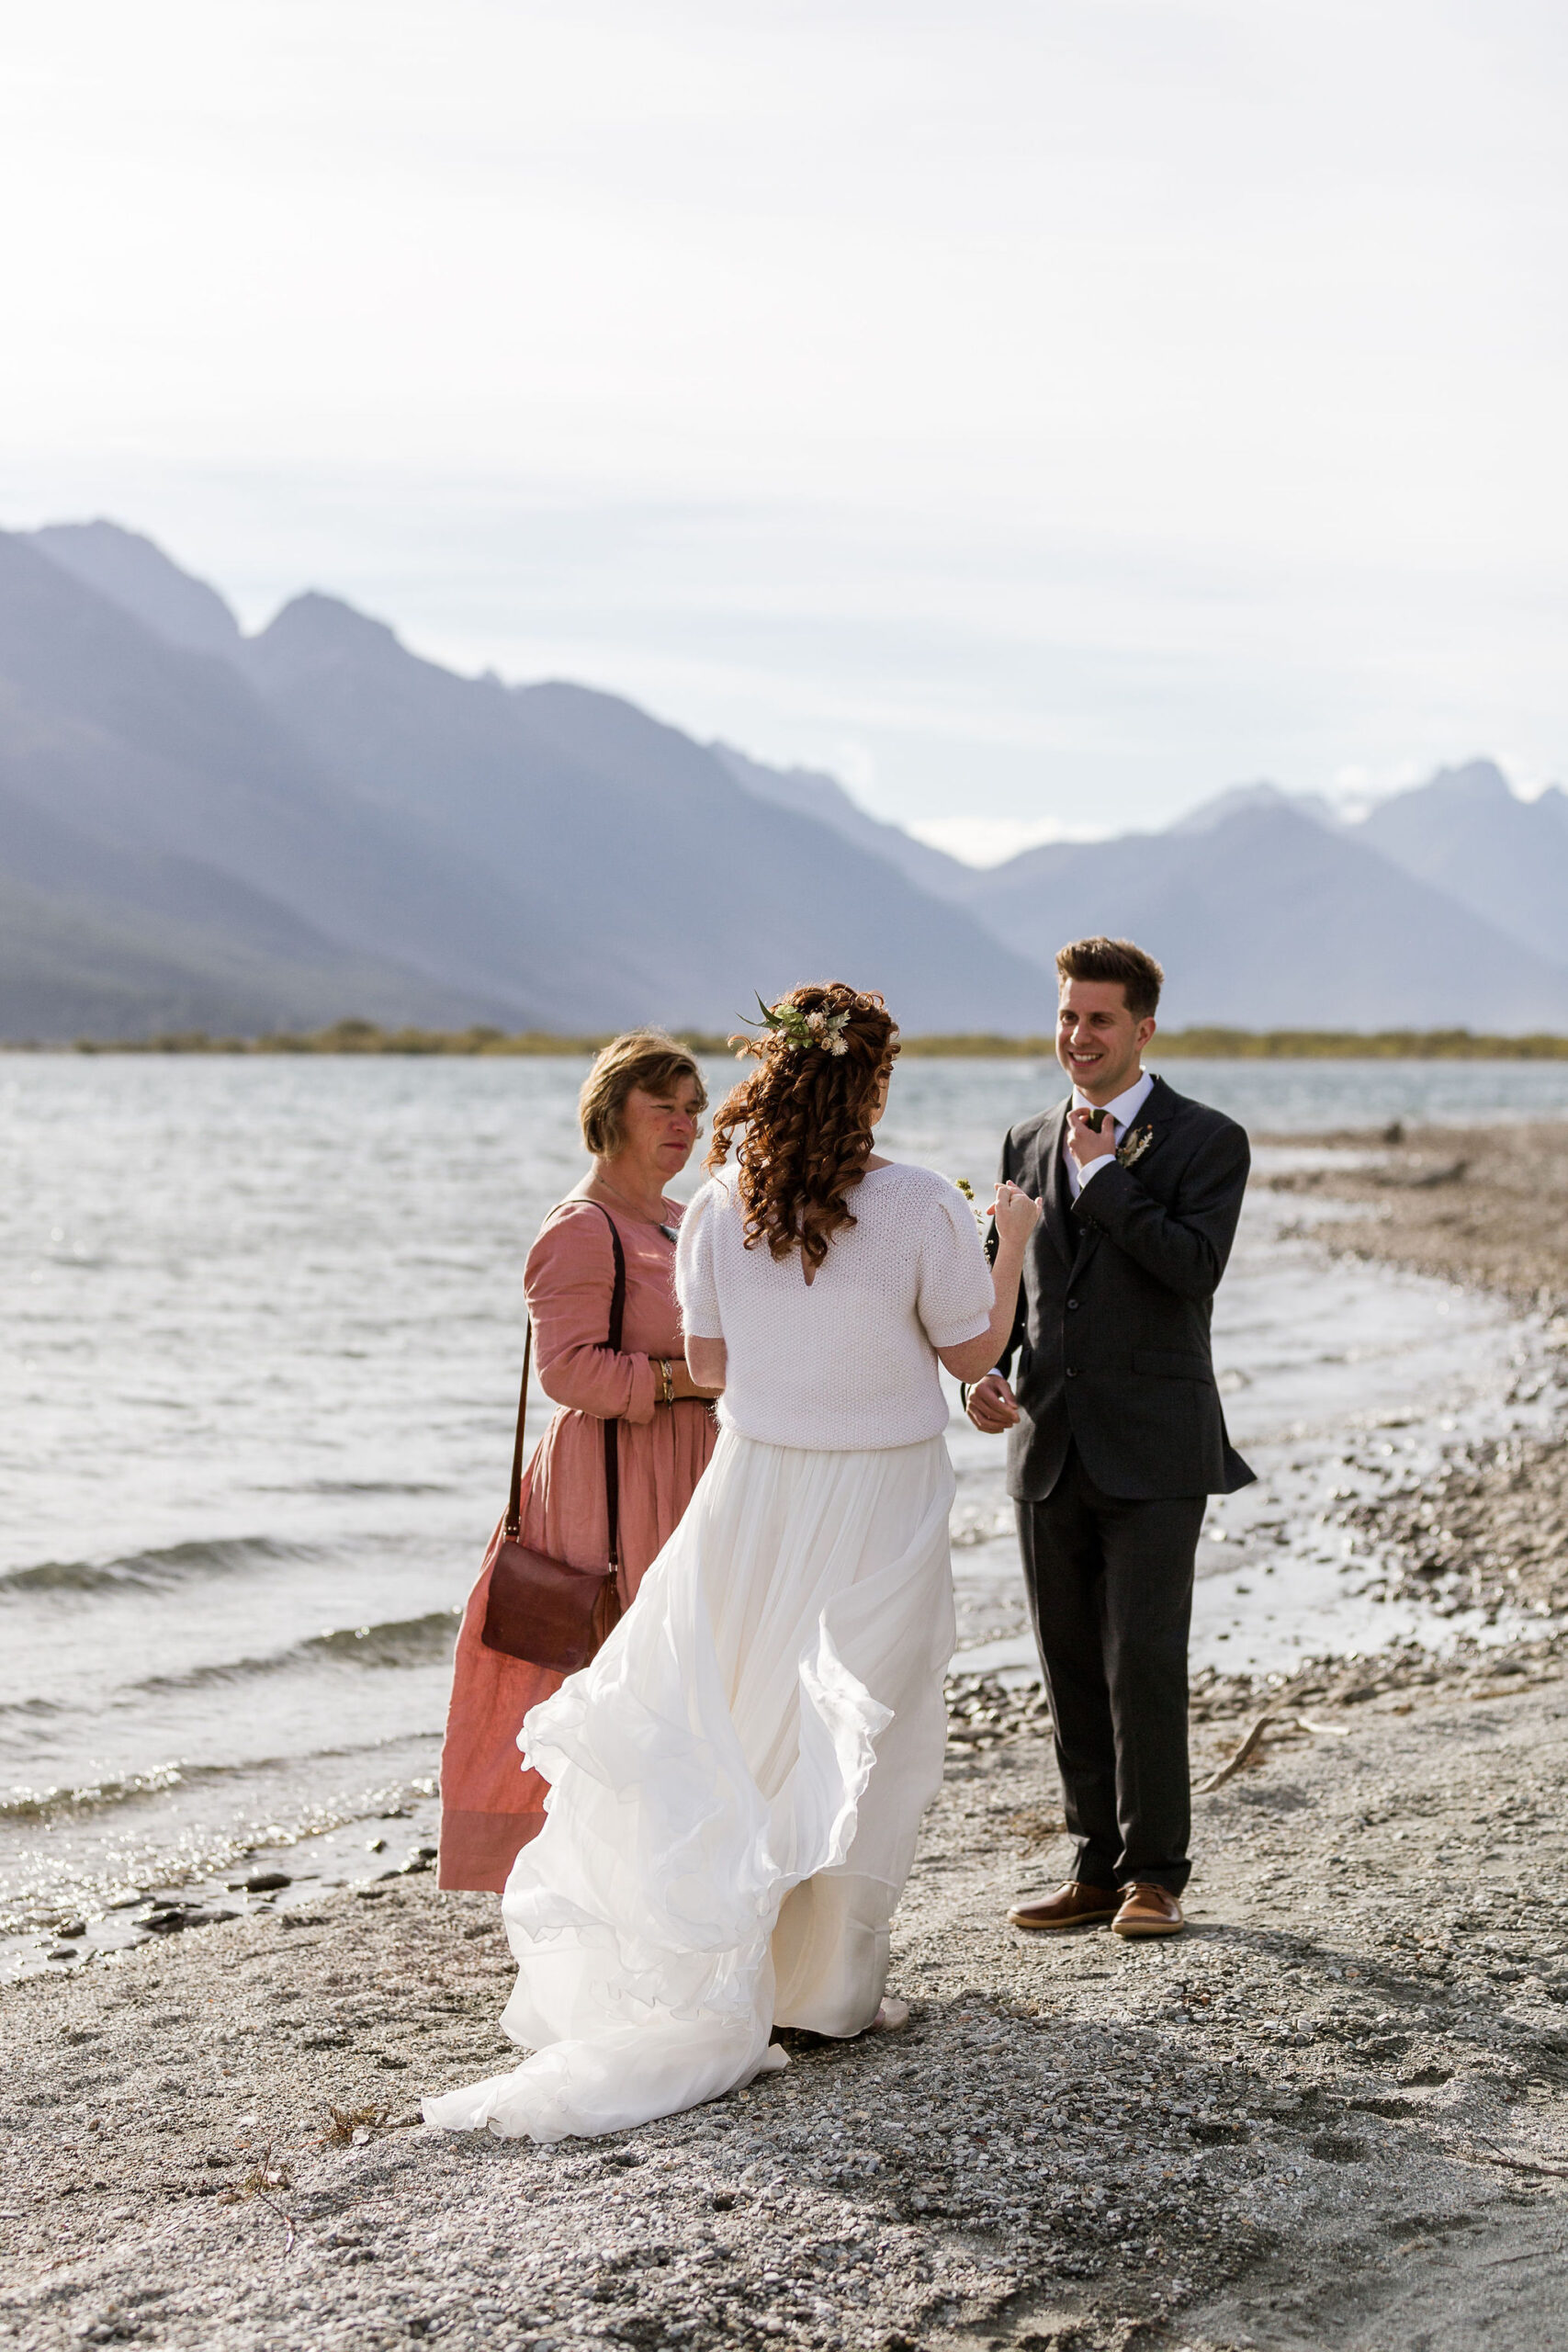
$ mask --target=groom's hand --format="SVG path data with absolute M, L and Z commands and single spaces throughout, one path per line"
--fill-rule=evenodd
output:
M 1116 1146 L 1113 1124 L 1108 1117 L 1098 1130 L 1090 1125 L 1090 1110 L 1077 1107 L 1069 1114 L 1066 1136 L 1067 1148 L 1080 1171 L 1095 1160 L 1114 1155 Z
M 987 1434 L 1003 1434 L 1019 1422 L 1020 1411 L 1008 1380 L 999 1373 L 994 1372 L 986 1375 L 969 1389 L 966 1408 L 968 1417 L 976 1429 Z

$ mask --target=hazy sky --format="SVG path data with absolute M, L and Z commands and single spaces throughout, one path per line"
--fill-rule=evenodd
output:
M 9 18 L 0 101 L 0 524 L 111 514 L 224 586 L 252 626 L 305 584 L 340 592 L 457 665 L 602 683 L 767 759 L 830 763 L 879 813 L 964 826 L 970 851 L 1049 827 L 1099 831 L 1162 819 L 1222 786 L 1267 775 L 1296 789 L 1392 782 L 1484 749 L 1528 785 L 1567 771 L 1568 16 L 1558 0 L 840 0 L 823 6 L 731 0 L 59 0 Z

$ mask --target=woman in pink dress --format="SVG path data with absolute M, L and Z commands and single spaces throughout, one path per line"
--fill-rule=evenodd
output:
M 662 1190 L 685 1167 L 698 1136 L 706 1092 L 693 1056 L 658 1031 L 623 1035 L 598 1056 L 580 1097 L 580 1124 L 593 1166 L 575 1192 L 549 1213 L 528 1257 L 525 1276 L 538 1382 L 558 1408 L 528 1468 L 523 1490 L 522 1541 L 529 1547 L 582 1567 L 603 1567 L 608 1555 L 603 1422 L 619 1422 L 620 1600 L 625 1608 L 682 1515 L 716 1442 L 710 1396 L 688 1374 L 674 1283 L 675 1242 L 683 1209 Z M 521 1766 L 517 1740 L 525 1713 L 558 1690 L 562 1676 L 486 1647 L 481 1640 L 496 1538 L 464 1612 L 442 1760 L 441 1888 L 502 1892 L 517 1854 L 543 1827 L 546 1782 Z M 607 1345 L 615 1267 L 611 1236 L 604 1211 L 613 1219 L 624 1251 L 626 1282 L 621 1351 Z

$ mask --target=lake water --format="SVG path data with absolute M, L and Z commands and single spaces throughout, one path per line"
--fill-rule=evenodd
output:
M 564 1061 L 23 1057 L 0 1060 L 0 1923 L 21 1931 L 170 1884 L 219 1882 L 254 1848 L 310 1838 L 288 1867 L 300 1883 L 392 1866 L 428 1836 L 454 1622 L 502 1498 L 521 1334 L 521 1262 L 541 1216 L 581 1171 L 572 1109 L 581 1067 Z M 1262 1476 L 1213 1513 L 1201 1560 L 1195 1654 L 1268 1670 L 1303 1654 L 1450 1631 L 1467 1619 L 1418 1619 L 1379 1598 L 1376 1563 L 1354 1558 L 1330 1506 L 1335 1485 L 1371 1486 L 1433 1461 L 1456 1435 L 1540 1417 L 1551 1401 L 1537 1333 L 1492 1305 L 1423 1281 L 1325 1261 L 1283 1227 L 1303 1210 L 1258 1191 L 1251 1200 L 1215 1327 L 1233 1431 Z M 1568 1064 L 1180 1064 L 1172 1081 L 1267 1132 L 1432 1117 L 1568 1115 Z M 1054 1064 L 908 1061 L 897 1075 L 885 1148 L 986 1186 L 1005 1126 L 1061 1091 Z M 954 1421 L 962 1662 L 1021 1671 L 1028 1662 L 999 1450 Z M 0 1968 L 37 1956 L 37 1937 L 16 1934 Z

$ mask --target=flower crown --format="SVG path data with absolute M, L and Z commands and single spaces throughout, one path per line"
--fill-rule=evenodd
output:
M 818 1046 L 837 1057 L 848 1054 L 848 1043 L 841 1034 L 852 1017 L 849 1009 L 829 1015 L 820 1010 L 807 1012 L 787 998 L 770 1007 L 757 994 L 761 1019 L 758 1025 L 782 1037 L 788 1049 L 797 1051 Z

